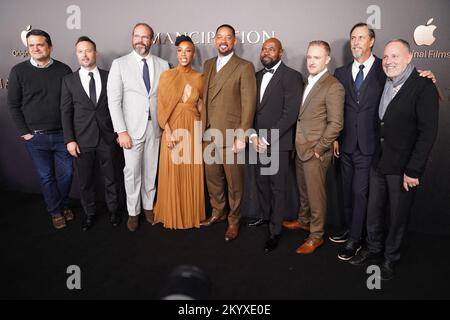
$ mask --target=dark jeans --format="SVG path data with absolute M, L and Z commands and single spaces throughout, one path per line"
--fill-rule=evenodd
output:
M 64 143 L 63 132 L 51 134 L 35 134 L 32 139 L 25 142 L 39 177 L 42 190 L 49 214 L 53 216 L 61 213 L 63 208 L 67 206 L 68 202 L 68 197 L 72 182 L 73 169 L 72 158 L 68 152 Z

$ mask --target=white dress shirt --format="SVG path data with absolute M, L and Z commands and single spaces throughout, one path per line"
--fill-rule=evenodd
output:
M 264 95 L 266 89 L 269 83 L 276 71 L 280 65 L 281 63 L 281 59 L 275 66 L 270 69 L 274 69 L 274 73 L 266 72 L 263 76 L 261 83 L 260 94 L 260 98 L 259 96 L 260 102 L 261 102 Z M 259 136 L 255 133 L 254 133 L 250 135 L 249 140 L 250 143 L 253 143 L 252 139 L 254 138 L 252 137 Z M 269 145 L 268 141 L 264 138 L 266 137 L 261 137 L 262 141 L 267 145 Z
M 265 91 L 270 81 L 274 75 L 277 69 L 280 65 L 281 63 L 281 59 L 275 66 L 270 69 L 274 69 L 274 73 L 267 72 L 263 75 L 261 83 L 260 94 L 260 98 L 259 96 L 260 102 L 261 102 L 263 98 Z
M 364 65 L 363 72 L 363 79 L 365 79 L 370 70 L 372 66 L 375 61 L 375 58 L 372 53 L 371 56 L 362 64 Z M 352 65 L 352 72 L 353 80 L 355 80 L 358 73 L 360 69 L 359 70 L 359 66 L 362 65 L 355 60 L 354 61 Z
M 53 59 L 50 58 L 47 64 L 45 65 L 40 65 L 32 58 L 30 58 L 30 62 L 34 67 L 41 68 L 47 68 L 51 65 L 53 64 Z
M 138 54 L 134 51 L 133 52 L 139 64 L 139 67 L 141 71 L 141 76 L 143 80 L 143 72 L 144 62 L 141 60 L 145 58 L 148 66 L 149 71 L 150 83 L 150 91 L 153 85 L 153 62 L 151 54 L 149 53 L 147 56 L 143 57 Z
M 234 52 L 232 52 L 226 56 L 223 56 L 219 55 L 217 59 L 216 66 L 216 71 L 219 72 L 229 61 L 234 54 Z
M 303 96 L 302 104 L 305 102 L 306 98 L 315 84 L 328 70 L 326 67 L 325 69 L 316 75 L 315 76 L 309 75 L 308 79 L 308 83 L 304 91 Z
M 102 85 L 100 74 L 97 65 L 93 70 L 89 70 L 81 66 L 79 71 L 79 75 L 83 88 L 89 98 L 90 94 L 89 85 L 91 77 L 89 76 L 89 72 L 92 72 L 94 78 L 96 90 L 96 102 L 98 102 L 101 93 Z

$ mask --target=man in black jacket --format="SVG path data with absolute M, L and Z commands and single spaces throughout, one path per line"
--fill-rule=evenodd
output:
M 119 191 L 118 178 L 116 174 L 116 162 L 119 156 L 119 151 L 108 107 L 106 87 L 108 72 L 96 67 L 96 45 L 89 37 L 80 37 L 76 44 L 76 55 L 81 68 L 77 71 L 64 77 L 62 85 L 61 104 L 62 123 L 64 132 L 64 140 L 67 145 L 67 150 L 75 158 L 80 182 L 81 200 L 85 215 L 82 224 L 83 231 L 87 231 L 93 225 L 96 212 L 95 181 L 95 164 L 98 160 L 104 179 L 105 199 L 110 215 L 110 221 L 113 226 L 117 226 L 119 222 L 118 208 L 119 204 Z
M 258 172 L 256 177 L 257 183 L 259 204 L 262 211 L 260 219 L 250 222 L 249 226 L 258 226 L 270 222 L 269 227 L 270 235 L 265 244 L 264 248 L 265 252 L 270 252 L 277 247 L 285 212 L 287 179 L 289 172 L 289 164 L 291 157 L 291 153 L 294 149 L 296 122 L 300 106 L 303 89 L 303 79 L 300 73 L 286 66 L 281 60 L 283 51 L 281 42 L 275 38 L 266 40 L 262 47 L 260 58 L 264 68 L 256 73 L 257 90 L 256 111 L 254 122 L 255 133 L 250 136 L 251 143 L 260 156 L 266 154 L 268 163 L 259 159 L 257 167 Z M 278 160 L 278 166 L 274 163 Z M 268 172 L 272 170 L 277 172 Z
M 411 207 L 424 172 L 426 163 L 437 135 L 439 107 L 437 90 L 431 79 L 420 77 L 417 71 L 411 63 L 412 55 L 408 41 L 397 39 L 388 42 L 384 49 L 383 62 L 383 69 L 387 76 L 378 111 L 380 130 L 379 139 L 370 176 L 369 199 L 367 217 L 367 245 L 350 262 L 356 265 L 362 264 L 369 259 L 384 254 L 384 258 L 381 267 L 381 278 L 386 281 L 394 277 L 394 265 L 400 258 L 400 247 L 406 229 Z M 389 204 L 389 211 L 387 237 L 383 236 L 384 230 L 387 204 Z
M 28 49 L 31 56 L 30 60 L 18 64 L 13 67 L 9 75 L 8 98 L 8 103 L 13 120 L 19 132 L 25 143 L 37 171 L 48 212 L 52 218 L 53 225 L 57 230 L 66 227 L 66 222 L 74 219 L 73 213 L 68 207 L 68 197 L 72 182 L 72 159 L 64 144 L 60 111 L 61 81 L 64 76 L 73 72 L 67 65 L 51 58 L 52 42 L 48 33 L 42 30 L 32 29 L 26 36 Z

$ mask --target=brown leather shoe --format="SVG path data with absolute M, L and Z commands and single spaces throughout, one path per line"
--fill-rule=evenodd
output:
M 151 224 L 154 225 L 154 214 L 153 210 L 144 210 L 146 218 L 146 221 Z
M 298 220 L 288 221 L 287 220 L 282 223 L 285 228 L 292 230 L 296 230 L 300 229 L 304 230 L 308 232 L 310 231 L 310 226 L 306 224 L 304 224 Z
M 64 218 L 66 221 L 70 221 L 74 220 L 74 215 L 73 211 L 69 208 L 64 208 L 63 210 L 63 214 Z
M 239 230 L 239 224 L 230 224 L 227 229 L 225 235 L 225 241 L 229 242 L 237 238 Z
M 136 231 L 139 225 L 139 216 L 129 216 L 127 224 L 128 229 L 132 232 Z
M 322 238 L 318 239 L 307 238 L 304 243 L 296 249 L 296 253 L 301 254 L 309 254 L 314 252 L 317 248 L 321 246 L 324 242 Z
M 65 218 L 61 215 L 60 214 L 52 216 L 52 220 L 53 226 L 57 229 L 61 229 L 67 226 L 66 225 Z
M 219 216 L 212 216 L 205 220 L 200 222 L 200 226 L 203 227 L 207 227 L 213 225 L 213 224 L 225 221 L 227 217 L 224 213 L 223 215 Z

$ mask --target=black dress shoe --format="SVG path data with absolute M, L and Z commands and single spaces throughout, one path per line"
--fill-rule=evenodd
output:
M 117 227 L 120 223 L 120 218 L 118 213 L 116 212 L 112 213 L 110 213 L 110 222 L 112 226 Z
M 269 221 L 267 220 L 265 220 L 261 218 L 258 219 L 253 221 L 252 221 L 247 224 L 250 227 L 258 227 L 269 223 Z
M 370 251 L 367 247 L 361 249 L 358 253 L 349 260 L 349 263 L 356 266 L 360 266 L 363 265 L 370 260 L 372 260 L 381 257 L 381 253 L 379 252 L 374 252 Z
M 329 237 L 330 241 L 337 243 L 343 243 L 347 241 L 349 232 L 348 230 L 347 230 L 342 233 L 336 234 Z
M 345 244 L 338 254 L 338 258 L 345 261 L 349 260 L 356 255 L 361 248 L 359 241 L 355 241 L 351 239 L 349 239 Z
M 264 251 L 267 253 L 268 253 L 276 249 L 277 248 L 280 236 L 278 235 L 274 235 L 276 236 L 271 236 L 266 242 L 264 247 Z
M 384 280 L 390 280 L 394 278 L 395 273 L 394 269 L 395 265 L 394 262 L 393 262 L 386 259 L 382 262 L 380 269 L 381 269 L 381 279 Z
M 85 231 L 89 230 L 92 227 L 94 223 L 94 216 L 92 215 L 85 215 L 83 219 L 82 226 L 82 230 Z

